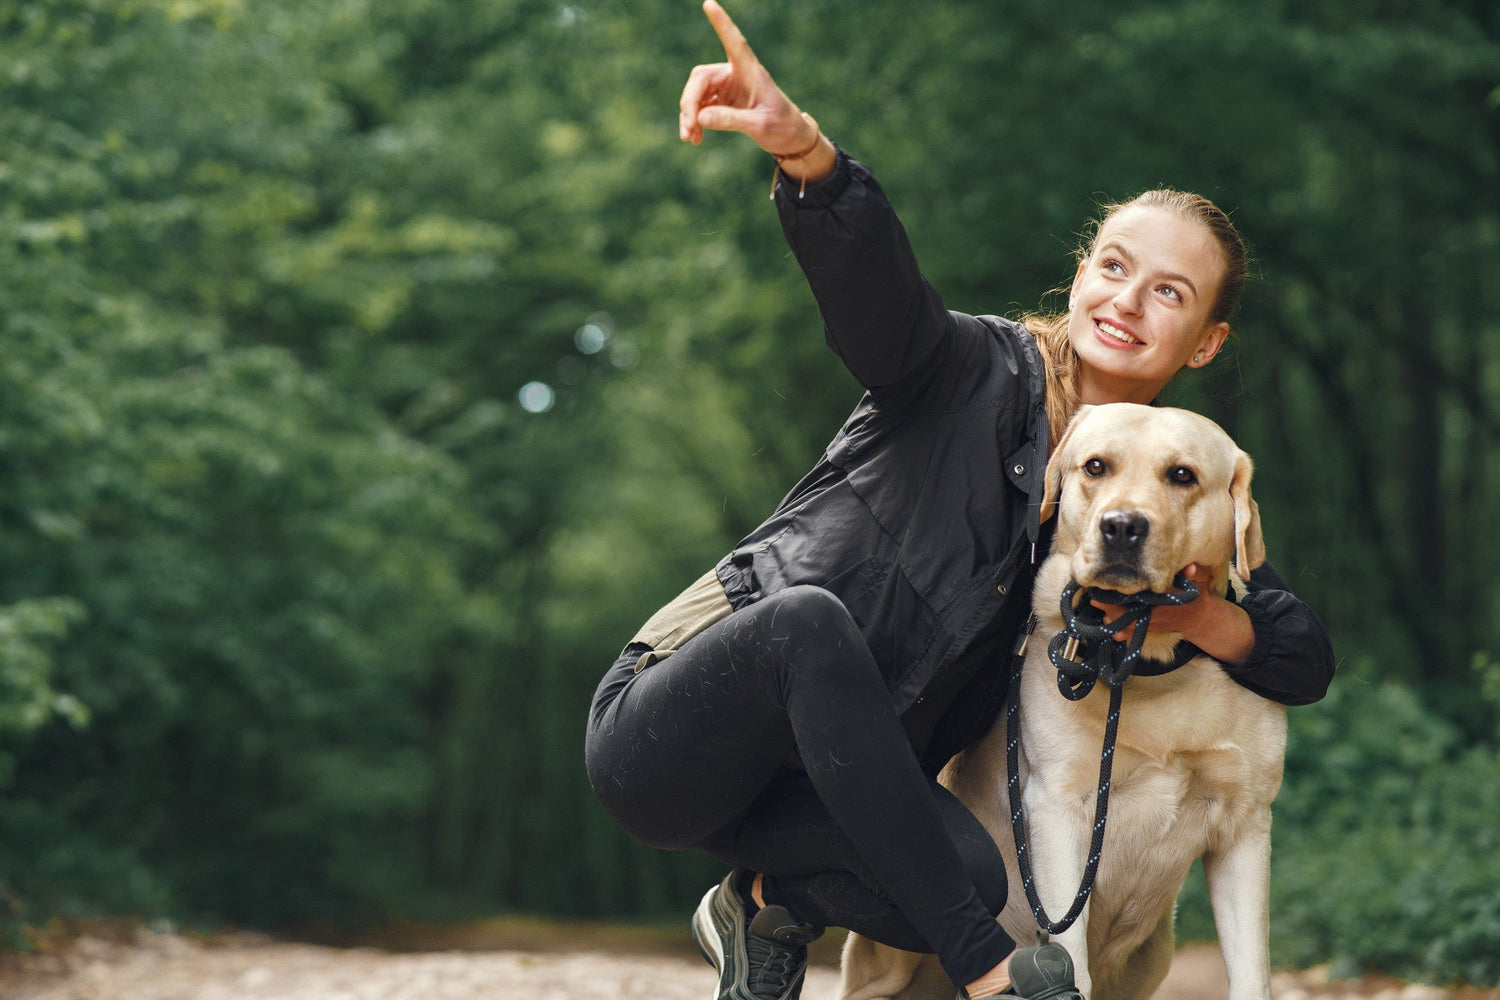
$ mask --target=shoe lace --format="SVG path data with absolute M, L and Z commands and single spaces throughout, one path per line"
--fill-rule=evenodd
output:
M 750 970 L 748 984 L 753 993 L 769 1000 L 788 1000 L 789 992 L 797 975 L 806 964 L 806 947 L 802 945 L 793 946 L 753 934 L 746 934 L 746 953 Z

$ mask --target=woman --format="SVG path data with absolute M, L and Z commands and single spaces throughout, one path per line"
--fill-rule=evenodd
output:
M 681 100 L 680 137 L 696 145 L 706 129 L 743 132 L 778 160 L 775 199 L 786 236 L 817 297 L 829 344 L 868 391 L 823 457 L 764 524 L 643 628 L 601 682 L 590 717 L 586 763 L 605 808 L 632 834 L 655 847 L 704 849 L 734 868 L 704 899 L 693 919 L 694 938 L 720 974 L 719 998 L 791 1000 L 800 994 L 808 942 L 832 924 L 897 947 L 932 952 L 968 996 L 1076 996 L 1066 955 L 1057 945 L 1017 950 L 994 919 L 1007 897 L 1003 860 L 978 821 L 934 779 L 945 761 L 989 728 L 1005 696 L 1005 655 L 1026 612 L 1038 552 L 1041 481 L 1050 445 L 1080 403 L 1150 402 L 1179 370 L 1207 365 L 1223 345 L 1245 273 L 1245 251 L 1227 217 L 1203 198 L 1153 191 L 1110 212 L 1079 262 L 1066 315 L 1017 322 L 950 312 L 920 275 L 901 226 L 868 170 L 839 151 L 778 88 L 722 8 L 708 0 L 705 7 L 729 61 L 693 69 Z M 1154 614 L 1151 627 L 1176 631 L 1221 661 L 1236 680 L 1265 697 L 1297 705 L 1321 698 L 1332 675 L 1332 650 L 1317 618 L 1267 568 L 1239 605 L 1208 597 Z

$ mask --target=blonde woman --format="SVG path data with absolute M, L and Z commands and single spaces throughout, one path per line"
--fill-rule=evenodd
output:
M 643 628 L 603 678 L 590 715 L 586 755 L 590 778 L 604 807 L 635 837 L 660 848 L 705 850 L 732 867 L 693 915 L 694 938 L 719 974 L 719 1000 L 796 1000 L 806 968 L 806 945 L 828 926 L 843 926 L 897 948 L 934 953 L 966 996 L 1078 997 L 1066 953 L 1057 945 L 1019 950 L 994 919 L 1008 894 L 1003 860 L 979 822 L 935 780 L 944 762 L 987 730 L 1006 696 L 1005 655 L 1028 611 L 1032 571 L 1047 546 L 1037 516 L 1049 446 L 1079 404 L 1152 400 L 1178 371 L 1208 365 L 1223 345 L 1246 271 L 1244 247 L 1226 215 L 1201 196 L 1152 191 L 1109 210 L 1078 261 L 1066 314 L 1015 321 L 950 312 L 920 274 L 903 229 L 869 170 L 843 153 L 777 86 L 721 6 L 708 0 L 705 7 L 728 61 L 693 69 L 680 100 L 680 137 L 696 145 L 708 129 L 743 133 L 778 160 L 775 200 L 786 237 L 817 298 L 829 345 L 868 391 L 818 463 L 759 528 Z M 1235 680 L 1265 697 L 1296 705 L 1322 698 L 1333 671 L 1332 650 L 1321 624 L 1267 566 L 1240 605 L 1208 596 L 1154 614 L 1151 627 L 1176 631 L 1224 663 Z

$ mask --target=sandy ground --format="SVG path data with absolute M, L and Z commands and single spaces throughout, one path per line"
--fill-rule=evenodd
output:
M 254 936 L 230 936 L 207 940 L 137 929 L 105 935 L 87 933 L 38 954 L 0 956 L 0 997 L 4 1000 L 593 1000 L 597 998 L 655 1000 L 710 1000 L 713 974 L 684 941 L 636 947 L 629 940 L 553 927 L 536 929 L 523 947 L 474 950 L 473 942 L 451 941 L 445 950 L 395 951 L 372 948 L 341 948 L 281 942 Z M 1500 990 L 1452 992 L 1376 978 L 1330 982 L 1323 971 L 1278 973 L 1272 988 L 1279 1000 L 1500 1000 Z M 1228 992 L 1222 963 L 1214 946 L 1192 945 L 1180 951 L 1158 1000 L 1224 1000 Z M 805 1000 L 833 1000 L 838 978 L 829 949 L 816 956 L 804 993 Z

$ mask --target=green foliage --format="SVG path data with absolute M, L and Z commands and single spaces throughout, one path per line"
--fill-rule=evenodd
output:
M 486 598 L 465 583 L 466 561 L 493 547 L 496 532 L 466 502 L 467 473 L 449 457 L 403 433 L 363 395 L 350 393 L 264 338 L 234 336 L 230 314 L 209 307 L 259 295 L 239 266 L 254 229 L 284 233 L 309 182 L 266 176 L 280 169 L 313 169 L 298 138 L 320 139 L 325 122 L 291 100 L 306 77 L 281 87 L 276 61 L 259 58 L 231 8 L 54 6 L 10 13 L 36 58 L 14 74 L 7 124 L 27 141 L 0 177 L 6 191 L 1 381 L 6 519 L 3 636 L 5 800 L 0 810 L 5 850 L 0 886 L 22 916 L 111 910 L 272 923 L 384 911 L 423 893 L 420 837 L 432 790 L 432 721 L 423 713 L 447 649 L 492 633 Z M 260 86 L 239 92 L 222 80 L 223 54 Z M 245 146 L 258 124 L 270 138 Z M 159 101 L 184 102 L 164 118 Z
M 1500 754 L 1494 746 L 1461 747 L 1456 731 L 1408 688 L 1352 678 L 1297 728 L 1287 767 L 1296 780 L 1278 803 L 1277 822 L 1290 828 L 1289 837 L 1278 839 L 1274 898 L 1282 959 L 1304 963 L 1332 958 L 1347 973 L 1369 965 L 1428 981 L 1500 982 L 1500 927 L 1493 888 L 1493 861 L 1500 844 L 1494 818 L 1500 815 Z
M 53 0 L 0 6 L 0 557 L 0 922 L 105 912 L 266 925 L 518 909 L 591 916 L 673 914 L 717 876 L 712 862 L 632 845 L 599 810 L 581 774 L 581 727 L 596 679 L 635 627 L 756 523 L 814 459 L 859 393 L 823 345 L 815 308 L 764 199 L 771 163 L 735 136 L 685 148 L 675 140 L 676 95 L 691 64 L 722 55 L 695 4 L 631 6 L 530 0 Z M 1242 312 L 1238 371 L 1181 385 L 1176 398 L 1223 421 L 1252 452 L 1274 562 L 1327 621 L 1353 673 L 1328 705 L 1293 712 L 1296 737 L 1278 828 L 1278 955 L 1299 961 L 1301 939 L 1353 960 L 1483 980 L 1496 916 L 1473 858 L 1500 814 L 1484 790 L 1461 810 L 1463 787 L 1493 788 L 1495 730 L 1465 666 L 1474 649 L 1492 691 L 1495 535 L 1500 229 L 1500 26 L 1483 4 L 1190 3 L 1011 5 L 812 2 L 733 9 L 776 76 L 844 147 L 873 166 L 903 215 L 926 273 L 955 308 L 1018 315 L 1071 275 L 1070 251 L 1093 203 L 1161 183 L 1203 190 L 1235 213 L 1262 264 Z M 1397 932 L 1427 904 L 1435 915 L 1421 943 Z M 1361 713 L 1394 715 L 1405 738 L 1392 741 Z M 1423 684 L 1427 713 L 1395 681 Z
M 89 712 L 77 698 L 54 688 L 52 678 L 54 665 L 51 648 L 81 616 L 82 610 L 78 602 L 63 598 L 21 601 L 0 610 L 0 793 L 7 788 L 14 774 L 15 760 L 11 745 L 58 717 L 80 729 L 88 722 Z

